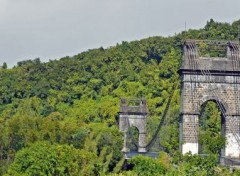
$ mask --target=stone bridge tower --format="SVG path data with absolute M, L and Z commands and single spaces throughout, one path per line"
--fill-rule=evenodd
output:
M 135 127 L 137 128 L 139 133 L 138 140 L 138 144 L 136 144 L 138 148 L 138 152 L 146 152 L 146 131 L 147 115 L 146 100 L 143 99 L 127 100 L 124 98 L 122 98 L 121 101 L 119 116 L 119 127 L 121 132 L 124 132 L 124 146 L 122 151 L 125 152 L 129 152 L 129 149 L 127 145 L 127 138 L 132 136 L 127 136 L 129 131 L 130 127 Z
M 240 92 L 240 62 L 239 58 L 240 56 L 239 45 L 233 42 L 205 41 L 208 45 L 222 46 L 226 52 L 226 57 L 200 57 L 199 55 L 198 44 L 202 41 L 189 40 L 185 42 L 183 53 L 183 60 L 181 68 L 179 72 L 181 79 L 181 90 L 180 139 L 180 149 L 183 154 L 190 152 L 193 154 L 198 154 L 198 138 L 199 118 L 201 106 L 206 102 L 212 100 L 216 102 L 220 109 L 223 117 L 222 124 L 222 130 L 223 134 L 226 138 L 226 143 L 225 147 L 222 151 L 222 156 L 233 158 L 240 158 L 240 108 L 239 104 Z

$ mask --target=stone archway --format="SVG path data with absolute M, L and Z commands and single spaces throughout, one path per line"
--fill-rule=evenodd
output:
M 225 109 L 223 109 L 225 113 L 225 114 L 229 114 L 229 108 L 228 104 L 225 100 L 220 97 L 218 97 L 214 95 L 204 95 L 199 101 L 199 105 L 201 106 L 207 102 L 209 101 L 213 101 L 217 103 L 217 102 L 221 104 L 220 105 Z M 197 108 L 200 109 L 200 108 L 201 107 Z
M 226 46 L 227 53 L 225 58 L 200 57 L 199 55 L 197 46 L 195 41 L 189 41 L 185 42 L 183 60 L 182 66 L 179 72 L 181 79 L 181 93 L 180 128 L 180 149 L 183 154 L 190 152 L 193 154 L 198 154 L 198 138 L 199 114 L 201 105 L 206 101 L 211 100 L 215 100 L 224 111 L 224 115 L 226 126 L 225 130 L 227 145 L 226 143 L 224 155 L 231 158 L 240 158 L 240 105 L 240 72 L 239 47 L 235 42 L 234 44 L 230 42 L 222 43 L 220 44 Z
M 121 132 L 124 132 L 124 146 L 122 151 L 125 152 L 129 152 L 129 149 L 126 142 L 127 142 L 127 137 L 128 139 L 127 133 L 131 127 L 136 127 L 138 130 L 138 145 L 137 143 L 138 148 L 138 152 L 146 152 L 146 131 L 147 117 L 146 100 L 141 99 L 139 100 L 134 100 L 134 104 L 135 103 L 134 107 L 133 105 L 129 105 L 126 99 L 122 98 L 121 101 L 121 103 L 119 115 L 119 128 Z M 132 101 L 133 101 L 133 100 L 129 100 Z
M 226 123 L 225 119 L 226 109 L 228 108 L 226 104 L 221 102 L 215 97 L 210 96 L 212 97 L 206 97 L 201 105 L 199 117 L 199 133 L 198 131 L 199 136 L 198 140 L 199 144 L 199 154 L 208 154 L 209 151 L 214 152 L 218 151 L 216 152 L 221 156 L 225 156 L 225 146 L 221 145 L 224 140 L 226 137 L 225 128 L 226 130 Z M 207 116 L 206 116 L 205 112 L 207 108 L 209 108 L 213 110 L 212 108 L 217 108 L 217 111 L 211 111 L 213 112 L 208 111 Z M 210 140 L 213 140 L 215 148 L 210 147 L 209 149 L 209 144 Z M 223 112 L 221 111 L 219 106 L 223 107 Z M 222 146 L 215 146 L 216 142 Z M 216 112 L 219 112 L 220 110 L 220 114 L 216 114 Z M 216 128 L 220 128 L 217 130 L 216 132 Z

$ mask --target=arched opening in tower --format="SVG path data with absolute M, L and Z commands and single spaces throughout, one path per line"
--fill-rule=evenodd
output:
M 224 154 L 224 150 L 226 141 L 225 134 L 225 119 L 223 115 L 226 111 L 221 103 L 214 100 L 210 100 L 208 101 L 207 101 L 202 104 L 200 113 L 199 118 L 199 154 L 218 154 L 221 156 L 225 155 Z
M 138 151 L 139 135 L 139 131 L 137 127 L 133 126 L 129 127 L 127 134 L 128 135 L 127 142 L 127 148 L 131 151 Z

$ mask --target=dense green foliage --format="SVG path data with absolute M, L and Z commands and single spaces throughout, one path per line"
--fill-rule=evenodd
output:
M 132 42 L 123 42 L 107 49 L 102 48 L 90 50 L 77 55 L 43 63 L 38 59 L 19 62 L 14 68 L 8 69 L 6 62 L 0 70 L 0 175 L 46 175 L 103 175 L 112 173 L 120 173 L 124 161 L 121 152 L 122 142 L 122 134 L 118 131 L 117 121 L 120 97 L 146 97 L 149 114 L 148 120 L 151 125 L 148 129 L 149 133 L 148 141 L 154 132 L 166 106 L 167 100 L 175 85 L 179 84 L 178 70 L 181 63 L 183 41 L 187 38 L 204 39 L 237 40 L 239 20 L 231 24 L 225 23 L 218 23 L 210 20 L 203 29 L 186 31 L 171 37 L 154 37 Z M 162 144 L 173 158 L 168 160 L 160 156 L 158 160 L 142 157 L 138 157 L 132 160 L 133 170 L 124 172 L 125 175 L 136 175 L 143 171 L 147 175 L 152 175 L 149 173 L 176 175 L 192 175 L 198 172 L 206 175 L 223 174 L 227 175 L 227 171 L 217 166 L 215 159 L 203 159 L 195 156 L 183 158 L 179 155 L 178 127 L 180 103 L 180 91 L 178 86 L 174 94 L 166 120 L 160 134 Z M 224 140 L 220 136 L 220 127 L 212 122 L 221 117 L 216 106 L 210 103 L 207 107 L 204 115 L 207 119 L 207 130 L 202 133 L 201 143 L 205 145 L 204 152 L 216 154 L 224 144 Z M 208 48 L 202 46 L 203 55 L 209 52 Z M 211 52 L 211 56 L 221 55 L 222 53 Z M 178 166 L 172 164 L 181 161 Z M 193 162 L 195 167 L 189 169 Z M 210 136 L 215 140 L 209 140 Z
M 221 153 L 221 149 L 223 148 L 225 144 L 225 140 L 221 131 L 221 127 L 223 119 L 222 119 L 220 110 L 218 109 L 217 104 L 211 101 L 209 101 L 206 106 L 201 117 L 200 118 L 200 124 L 201 122 L 199 136 L 200 138 L 199 143 L 201 144 L 202 152 L 201 150 L 202 153 L 219 154 Z
M 28 148 L 25 148 L 19 151 L 16 156 L 14 161 L 10 167 L 8 171 L 8 175 L 43 175 L 41 176 L 50 175 L 90 175 L 94 173 L 94 167 L 93 163 L 95 156 L 89 152 L 82 150 L 75 149 L 73 146 L 65 145 L 51 145 L 47 143 L 40 143 L 38 142 Z
M 129 162 L 130 163 L 134 165 L 133 170 L 133 172 L 140 176 L 148 176 L 157 175 L 161 175 L 165 174 L 167 169 L 168 169 L 169 163 L 168 157 L 166 154 L 162 153 L 160 153 L 160 155 L 158 159 L 154 159 L 149 157 L 139 156 L 137 156 L 131 159 Z

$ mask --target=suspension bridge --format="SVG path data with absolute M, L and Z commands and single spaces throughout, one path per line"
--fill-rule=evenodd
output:
M 221 133 L 226 139 L 226 143 L 224 147 L 221 151 L 221 161 L 226 164 L 231 162 L 240 164 L 240 109 L 239 105 L 240 81 L 240 52 L 239 43 L 232 41 L 220 41 L 198 40 L 186 40 L 183 46 L 183 56 L 181 68 L 180 67 L 179 72 L 181 83 L 181 98 L 180 119 L 179 123 L 180 129 L 180 150 L 183 155 L 189 152 L 193 154 L 199 154 L 199 119 L 201 115 L 201 108 L 209 101 L 215 101 L 220 110 L 222 116 Z M 159 134 L 166 118 L 174 92 L 179 87 L 177 79 L 172 89 L 172 92 L 168 98 L 166 107 L 160 120 L 155 132 L 147 143 L 147 109 L 146 100 L 142 99 L 128 100 L 122 98 L 121 101 L 119 116 L 119 125 L 120 129 L 124 134 L 124 144 L 123 151 L 127 159 L 139 153 L 153 157 L 157 157 L 157 152 L 151 152 L 151 148 L 157 143 L 159 150 L 164 150 L 164 148 L 159 141 Z M 222 54 L 221 57 L 211 57 L 208 55 L 202 56 L 200 50 L 204 46 L 208 46 L 212 52 L 214 50 Z M 133 134 L 128 130 L 133 126 L 137 128 L 139 133 L 138 139 L 135 139 Z M 130 146 L 135 146 L 136 151 L 132 151 Z

